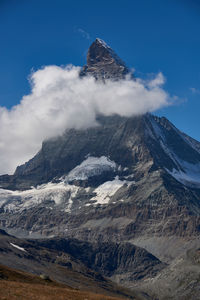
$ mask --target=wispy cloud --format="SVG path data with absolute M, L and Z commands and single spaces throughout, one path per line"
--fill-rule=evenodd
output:
M 90 40 L 91 39 L 90 34 L 81 28 L 78 28 L 77 30 L 82 36 L 84 38 L 88 40 Z
M 191 86 L 190 91 L 194 94 L 200 94 L 200 89 L 199 89 L 192 87 Z

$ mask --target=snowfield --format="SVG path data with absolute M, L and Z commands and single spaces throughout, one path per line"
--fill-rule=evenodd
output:
M 110 200 L 111 196 L 112 196 L 125 184 L 130 185 L 130 182 L 124 181 L 119 180 L 118 176 L 116 176 L 116 178 L 112 181 L 108 181 L 104 183 L 95 189 L 94 191 L 96 194 L 96 196 L 92 198 L 91 199 L 91 200 L 95 200 L 95 205 L 98 204 L 107 204 Z
M 0 189 L 0 208 L 5 212 L 21 212 L 41 205 L 51 210 L 56 206 L 58 206 L 60 210 L 70 213 L 74 206 L 77 208 L 74 201 L 78 195 L 79 199 L 78 209 L 92 205 L 96 205 L 99 204 L 104 205 L 108 203 L 113 195 L 125 184 L 129 185 L 130 181 L 122 180 L 121 181 L 117 175 L 114 180 L 105 182 L 96 188 L 88 187 L 84 188 L 71 183 L 75 180 L 86 180 L 90 177 L 100 175 L 104 172 L 114 172 L 121 166 L 117 166 L 115 162 L 104 156 L 96 157 L 88 156 L 83 162 L 68 173 L 67 176 L 60 178 L 60 182 L 56 183 L 50 182 L 46 184 L 43 184 L 25 191 L 15 191 Z M 86 194 L 91 193 L 91 198 L 81 202 L 79 194 L 80 193 Z
M 117 166 L 115 162 L 104 156 L 98 157 L 89 156 L 86 160 L 85 160 L 79 165 L 70 171 L 68 175 L 66 176 L 65 181 L 68 182 L 75 180 L 86 180 L 90 177 L 100 175 L 104 172 L 109 171 L 115 171 Z
M 79 187 L 73 185 L 69 185 L 63 182 L 57 183 L 53 183 L 49 182 L 51 183 L 44 184 L 32 189 L 24 191 L 13 191 L 0 189 L 0 208 L 4 209 L 5 213 L 7 211 L 11 212 L 22 211 L 26 209 L 29 209 L 38 205 L 45 201 L 52 202 L 56 205 L 60 204 L 64 201 L 66 201 L 66 209 L 70 210 L 72 200 L 76 195 L 79 189 Z

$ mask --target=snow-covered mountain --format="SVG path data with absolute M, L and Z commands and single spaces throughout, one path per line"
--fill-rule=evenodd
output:
M 63 136 L 44 142 L 41 151 L 32 159 L 23 166 L 18 167 L 14 175 L 1 178 L 0 203 L 1 210 L 0 221 L 2 226 L 26 229 L 27 233 L 46 234 L 72 234 L 79 238 L 88 228 L 92 228 L 91 224 L 101 222 L 96 219 L 108 218 L 101 230 L 106 226 L 115 228 L 118 238 L 122 239 L 137 235 L 146 230 L 146 219 L 153 218 L 147 230 L 153 230 L 162 221 L 164 230 L 172 234 L 197 234 L 200 208 L 199 196 L 200 192 L 200 152 L 197 146 L 198 142 L 191 143 L 189 139 L 166 119 L 148 114 L 140 117 L 126 118 L 117 116 L 109 117 L 99 116 L 100 126 L 83 131 L 69 130 Z M 142 212 L 146 216 L 138 222 L 134 217 Z M 182 228 L 184 222 L 191 224 L 189 231 Z M 179 225 L 175 224 L 177 212 L 180 213 Z M 137 230 L 130 230 L 131 226 L 140 228 Z M 184 214 L 192 216 L 185 220 Z M 103 234 L 106 241 L 110 235 Z M 94 233 L 99 227 L 95 225 Z M 37 210 L 37 218 L 33 217 Z M 122 218 L 122 223 L 116 222 Z M 57 225 L 58 219 L 61 226 Z M 148 215 L 144 212 L 148 209 Z M 156 212 L 156 218 L 152 217 Z M 20 220 L 23 214 L 23 222 Z M 110 216 L 112 220 L 110 225 Z
M 18 167 L 13 175 L 0 175 L 0 226 L 6 228 L 9 232 L 30 237 L 49 237 L 53 235 L 59 235 L 91 242 L 124 242 L 128 241 L 145 248 L 164 261 L 169 262 L 188 249 L 194 243 L 200 246 L 198 238 L 200 227 L 200 143 L 180 131 L 164 117 L 160 118 L 149 113 L 138 117 L 122 117 L 115 115 L 106 117 L 99 114 L 98 119 L 99 126 L 83 130 L 69 129 L 61 136 L 43 142 L 41 150 L 29 161 L 23 165 Z M 90 75 L 98 79 L 104 80 L 108 78 L 116 80 L 123 78 L 130 71 L 109 46 L 97 38 L 88 50 L 87 65 L 82 69 L 81 76 Z

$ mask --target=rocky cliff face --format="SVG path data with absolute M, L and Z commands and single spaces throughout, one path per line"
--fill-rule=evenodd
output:
M 111 278 L 114 276 L 121 276 L 126 277 L 128 281 L 136 281 L 147 278 L 150 278 L 154 276 L 161 270 L 167 266 L 154 256 L 143 249 L 135 246 L 129 243 L 121 243 L 121 244 L 109 242 L 105 243 L 99 243 L 97 242 L 93 243 L 85 242 L 74 239 L 64 239 L 58 238 L 56 239 L 49 239 L 33 241 L 31 242 L 35 245 L 49 249 L 63 252 L 73 256 L 74 259 L 78 259 L 81 263 L 85 265 L 89 268 L 107 277 Z
M 130 72 L 123 61 L 119 58 L 115 52 L 102 40 L 98 38 L 92 43 L 92 44 L 89 49 L 87 56 L 87 65 L 83 67 L 81 72 L 80 74 L 81 76 L 90 75 L 94 76 L 97 80 L 104 80 L 108 79 L 117 80 L 125 78 L 126 75 Z

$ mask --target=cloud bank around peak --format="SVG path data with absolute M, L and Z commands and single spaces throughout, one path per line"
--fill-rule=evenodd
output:
M 165 80 L 161 72 L 153 79 L 149 81 L 144 81 L 140 79 L 132 80 L 129 78 L 119 81 L 109 81 L 105 83 L 100 82 L 91 77 L 79 78 L 80 67 L 70 66 L 63 67 L 53 66 L 48 66 L 31 74 L 30 79 L 32 89 L 30 94 L 23 97 L 20 103 L 10 109 L 4 107 L 0 107 L 0 126 L 1 130 L 0 141 L 0 174 L 13 173 L 16 167 L 28 160 L 40 149 L 42 141 L 52 137 L 63 133 L 65 129 L 73 128 L 78 129 L 83 129 L 97 125 L 96 118 L 96 114 L 102 114 L 108 116 L 113 114 L 117 114 L 128 117 L 154 111 L 162 107 L 169 105 L 170 101 L 168 94 L 162 88 Z

